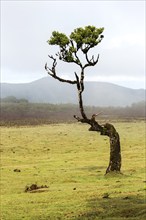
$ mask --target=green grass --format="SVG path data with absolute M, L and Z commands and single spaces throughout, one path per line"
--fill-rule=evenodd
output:
M 109 139 L 105 136 L 101 136 L 97 133 L 88 131 L 88 125 L 78 124 L 59 124 L 30 127 L 12 127 L 8 128 L 4 127 L 1 128 L 1 220 L 19 220 L 23 219 L 28 220 L 54 220 L 59 219 L 63 220 L 68 219 L 76 220 L 97 219 L 134 219 L 138 220 L 146 218 L 146 205 L 145 201 L 146 197 L 145 154 L 145 125 L 143 121 L 137 122 L 115 122 L 114 124 L 121 137 L 122 159 L 122 174 L 114 174 L 104 175 L 109 161 Z M 31 184 L 46 185 L 49 187 L 43 189 L 30 192 L 25 192 L 25 188 Z M 109 198 L 102 198 L 105 193 L 109 194 Z M 22 172 L 13 172 L 17 168 Z

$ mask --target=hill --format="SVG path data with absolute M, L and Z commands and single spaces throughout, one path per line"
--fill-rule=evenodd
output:
M 21 98 L 29 100 L 29 102 L 38 103 L 47 103 L 58 104 L 62 103 L 63 104 L 68 103 L 77 104 L 78 102 L 77 91 L 75 85 L 70 85 L 65 83 L 61 83 L 49 77 L 44 77 L 44 78 L 34 81 L 30 83 L 21 84 L 17 84 L 1 83 L 1 98 L 4 98 L 8 96 L 14 96 L 19 99 Z M 85 105 L 98 106 L 125 106 L 130 105 L 133 103 L 139 102 L 145 100 L 145 89 L 132 89 L 124 87 L 109 83 L 101 82 L 85 82 L 85 89 L 83 97 Z

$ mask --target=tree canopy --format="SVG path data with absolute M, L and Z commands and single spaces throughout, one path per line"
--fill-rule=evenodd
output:
M 80 49 L 87 57 L 87 52 L 92 48 L 96 46 L 100 43 L 104 36 L 103 37 L 102 33 L 104 30 L 104 28 L 97 28 L 93 26 L 87 26 L 83 28 L 82 27 L 78 28 L 77 28 L 71 33 L 69 37 L 64 34 L 57 31 L 53 31 L 52 34 L 51 38 L 47 41 L 50 45 L 55 45 L 59 46 L 60 50 L 57 54 L 58 57 L 59 55 L 59 59 L 66 62 L 73 62 L 81 66 L 83 66 L 82 65 L 77 55 L 77 53 Z

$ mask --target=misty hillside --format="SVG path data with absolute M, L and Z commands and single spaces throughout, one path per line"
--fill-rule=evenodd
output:
M 50 77 L 45 77 L 30 83 L 21 84 L 17 84 L 1 83 L 1 98 L 4 98 L 8 96 L 14 96 L 17 98 L 23 98 L 29 100 L 29 102 L 40 103 L 53 103 L 51 104 L 69 103 L 78 104 L 78 99 L 77 94 L 76 85 L 72 85 L 64 83 L 61 83 L 54 79 Z M 100 106 L 125 106 L 130 105 L 133 103 L 139 102 L 145 100 L 145 89 L 137 89 L 139 90 L 127 88 L 113 84 L 109 83 L 99 82 L 85 82 L 85 89 L 83 97 L 85 105 Z

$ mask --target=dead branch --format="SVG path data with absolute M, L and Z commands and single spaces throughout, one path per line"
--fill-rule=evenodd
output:
M 91 119 L 86 118 L 88 117 L 84 118 L 81 118 L 75 115 L 74 114 L 74 118 L 78 121 L 82 123 L 87 123 L 91 125 L 91 128 L 89 130 L 95 131 L 99 131 L 102 132 L 103 128 L 102 126 L 98 124 L 99 123 L 95 120 L 95 116 L 96 117 L 100 114 L 102 113 L 100 112 L 97 114 L 93 114 L 91 118 Z
M 96 65 L 99 59 L 99 53 L 95 61 L 94 56 L 91 56 L 93 57 L 89 60 L 87 52 L 85 55 L 87 63 L 87 64 L 84 65 L 84 69 L 89 66 L 93 66 Z
M 93 114 L 91 118 L 91 119 L 95 120 L 95 116 L 96 117 L 102 113 L 103 112 L 98 112 L 100 113 Z
M 77 81 L 75 80 L 70 80 L 64 79 L 61 77 L 57 76 L 56 69 L 57 63 L 56 58 L 55 58 L 51 55 L 52 56 L 48 55 L 50 59 L 51 58 L 53 61 L 52 68 L 50 68 L 47 66 L 47 62 L 45 65 L 45 70 L 47 71 L 48 75 L 49 75 L 54 78 L 62 82 L 65 82 L 71 84 L 77 84 Z

